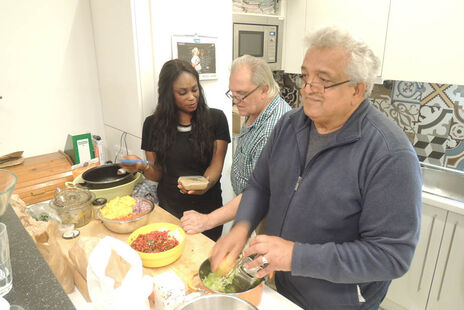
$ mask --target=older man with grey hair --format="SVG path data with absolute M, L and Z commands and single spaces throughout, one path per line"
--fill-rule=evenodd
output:
M 267 215 L 266 234 L 254 237 L 242 255 L 256 255 L 255 259 L 248 264 L 247 268 L 263 267 L 257 274 L 260 278 L 276 270 L 275 280 L 278 291 L 305 309 L 323 309 L 332 310 L 353 309 L 370 310 L 377 309 L 387 292 L 391 280 L 401 276 L 408 270 L 418 241 L 421 212 L 421 173 L 417 155 L 403 131 L 371 105 L 368 99 L 378 67 L 379 62 L 370 49 L 344 29 L 333 26 L 321 29 L 309 36 L 309 46 L 301 67 L 302 78 L 299 82 L 304 107 L 285 114 L 275 127 L 257 163 L 242 197 L 232 229 L 216 243 L 211 256 L 212 270 L 215 271 L 242 251 L 249 235 L 263 217 Z
M 280 97 L 278 85 L 274 79 L 269 65 L 262 59 L 248 55 L 244 55 L 234 60 L 231 66 L 231 72 L 229 80 L 229 89 L 225 96 L 231 99 L 236 106 L 241 116 L 246 116 L 240 132 L 236 139 L 236 150 L 233 157 L 231 176 L 232 184 L 236 197 L 224 206 L 208 214 L 203 214 L 193 211 L 186 211 L 181 219 L 183 228 L 187 233 L 192 234 L 204 231 L 233 220 L 241 198 L 241 194 L 246 187 L 250 176 L 263 148 L 275 125 L 282 115 L 292 109 L 287 102 Z M 257 229 L 258 233 L 263 232 L 265 228 Z

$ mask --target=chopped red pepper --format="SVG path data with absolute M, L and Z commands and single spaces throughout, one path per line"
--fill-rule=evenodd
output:
M 175 238 L 169 235 L 169 231 L 153 231 L 146 234 L 139 234 L 135 240 L 131 243 L 131 247 L 136 250 L 140 252 L 147 253 L 157 253 L 166 251 L 171 249 L 178 245 L 179 241 Z

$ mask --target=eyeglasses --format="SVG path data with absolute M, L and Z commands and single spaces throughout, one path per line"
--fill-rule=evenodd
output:
M 229 99 L 237 101 L 237 103 L 241 103 L 244 100 L 259 88 L 261 86 L 258 86 L 251 91 L 245 95 L 240 97 L 241 96 L 237 96 L 233 95 L 231 91 L 229 89 L 225 94 Z
M 304 89 L 308 84 L 312 91 L 319 93 L 324 93 L 326 89 L 327 89 L 345 84 L 349 82 L 350 82 L 350 80 L 346 80 L 341 82 L 330 85 L 323 85 L 325 84 L 321 82 L 317 82 L 311 83 L 313 82 L 308 82 L 300 76 L 298 76 L 295 81 L 296 87 L 299 89 Z

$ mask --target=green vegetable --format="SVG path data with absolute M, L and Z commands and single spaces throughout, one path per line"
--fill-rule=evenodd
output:
M 50 218 L 51 217 L 47 214 L 41 214 L 39 217 L 39 221 L 41 221 L 48 222 Z
M 237 291 L 236 290 L 232 284 L 235 274 L 233 274 L 227 277 L 222 277 L 211 272 L 212 273 L 209 273 L 207 277 L 202 280 L 204 285 L 208 288 L 215 291 L 226 293 L 234 293 Z

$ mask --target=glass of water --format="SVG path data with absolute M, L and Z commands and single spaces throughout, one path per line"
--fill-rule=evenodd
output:
M 10 257 L 9 244 L 6 225 L 4 223 L 0 223 L 0 296 L 4 296 L 11 290 L 12 286 L 12 271 Z

